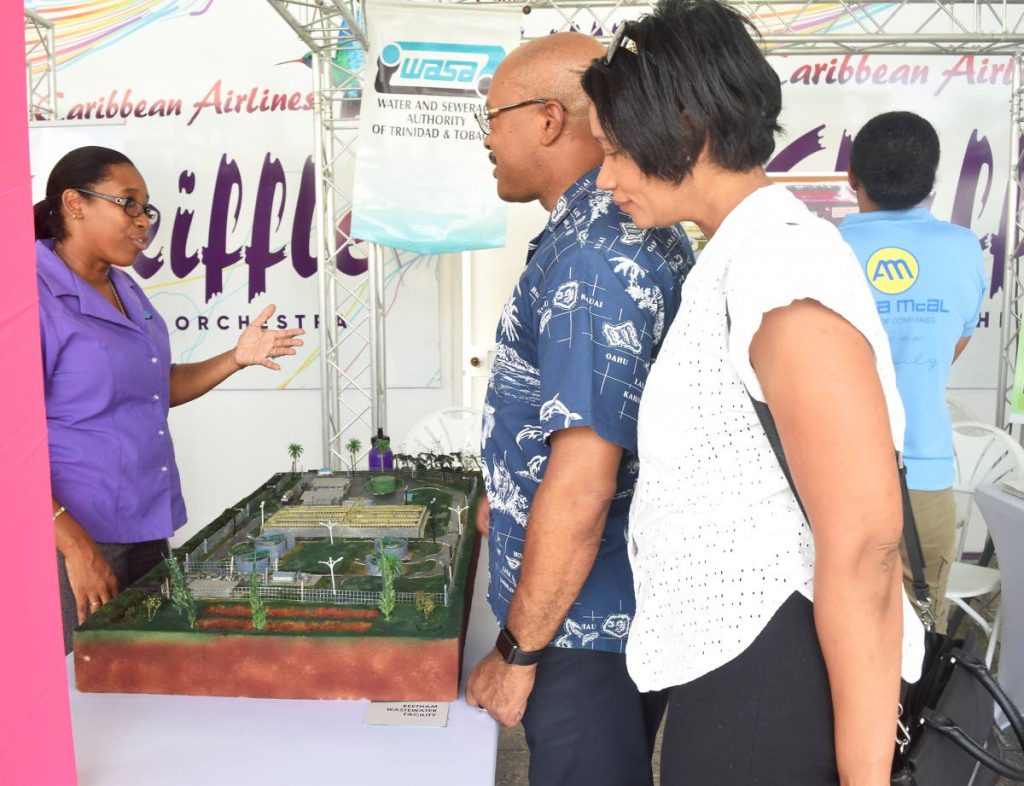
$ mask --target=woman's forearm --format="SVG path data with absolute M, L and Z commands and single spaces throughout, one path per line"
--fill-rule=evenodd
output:
M 842 555 L 817 552 L 816 556 L 814 610 L 817 632 L 829 674 L 835 719 L 836 760 L 842 786 L 883 786 L 888 783 L 894 747 L 899 696 L 902 632 L 902 599 L 901 564 L 895 544 L 866 541 L 857 553 Z
M 205 394 L 243 367 L 234 360 L 235 350 L 230 350 L 202 362 L 172 365 L 170 376 L 170 406 L 177 406 L 193 400 Z

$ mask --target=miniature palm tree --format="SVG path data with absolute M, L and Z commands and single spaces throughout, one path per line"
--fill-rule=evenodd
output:
M 196 613 L 195 602 L 191 592 L 188 588 L 185 575 L 176 559 L 172 555 L 165 558 L 164 562 L 169 574 L 171 586 L 171 600 L 172 604 L 179 614 L 185 616 L 191 629 L 195 627 Z
M 382 578 L 382 588 L 379 608 L 385 620 L 389 621 L 396 605 L 394 582 L 395 577 L 401 573 L 402 568 L 400 559 L 395 554 L 379 553 L 376 557 L 376 562 Z
M 252 615 L 252 625 L 255 630 L 260 631 L 265 629 L 267 620 L 266 605 L 259 592 L 259 588 L 256 569 L 254 564 L 250 574 L 249 598 Z
M 303 446 L 298 443 L 290 443 L 288 446 L 288 452 L 292 462 L 292 473 L 298 473 L 297 465 L 299 457 L 303 454 L 304 450 Z
M 347 442 L 345 447 L 350 455 L 350 469 L 354 474 L 355 468 L 356 456 L 361 451 L 362 447 L 361 441 L 356 438 L 352 438 Z

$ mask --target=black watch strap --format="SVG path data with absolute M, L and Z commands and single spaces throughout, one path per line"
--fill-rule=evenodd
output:
M 508 664 L 524 666 L 533 665 L 539 662 L 544 650 L 526 651 L 521 649 L 517 641 L 507 627 L 503 627 L 499 632 L 495 645 L 497 651 Z

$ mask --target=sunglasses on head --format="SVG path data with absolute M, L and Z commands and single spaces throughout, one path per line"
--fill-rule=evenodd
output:
M 635 55 L 637 55 L 637 45 L 635 41 L 626 34 L 629 26 L 629 22 L 624 22 L 619 25 L 606 51 L 603 61 L 606 67 L 611 65 L 616 55 L 620 49 L 625 49 Z

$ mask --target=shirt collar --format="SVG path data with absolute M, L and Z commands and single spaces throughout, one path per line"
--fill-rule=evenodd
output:
M 881 210 L 850 214 L 843 218 L 842 226 L 860 225 L 868 223 L 886 221 L 919 221 L 930 220 L 934 218 L 929 209 L 921 205 L 907 210 Z
M 763 226 L 784 221 L 788 223 L 806 223 L 808 213 L 802 202 L 796 197 L 783 184 L 773 184 L 759 188 L 748 195 L 726 216 L 701 255 L 706 257 L 711 250 L 728 252 L 740 246 L 749 238 L 761 230 Z
M 596 167 L 584 174 L 571 185 L 558 199 L 552 209 L 545 229 L 550 232 L 565 219 L 577 202 L 582 200 L 599 190 L 596 186 L 596 181 L 600 168 Z
M 140 329 L 132 319 L 127 318 L 115 309 L 110 311 L 107 303 L 85 282 L 60 259 L 54 251 L 55 240 L 36 240 L 37 275 L 56 297 L 71 296 L 77 300 L 80 313 L 120 325 Z M 138 310 L 133 302 L 138 300 L 135 283 L 131 276 L 113 267 L 109 274 L 115 277 L 124 307 L 131 312 Z M 128 290 L 132 290 L 134 297 L 126 298 L 122 295 Z

